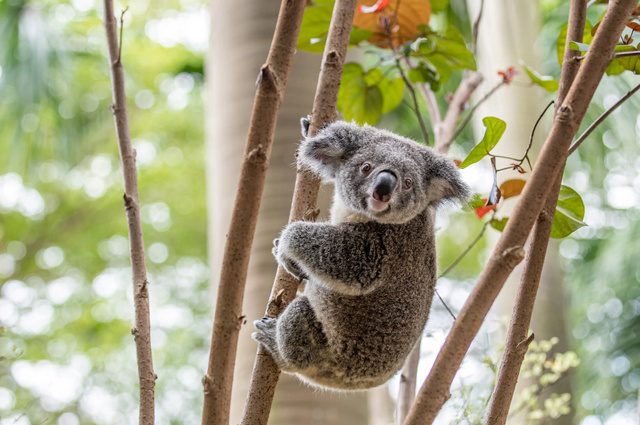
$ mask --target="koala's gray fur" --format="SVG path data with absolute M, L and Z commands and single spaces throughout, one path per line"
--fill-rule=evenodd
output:
M 470 193 L 451 160 L 427 147 L 384 130 L 335 121 L 314 137 L 305 139 L 300 146 L 298 161 L 322 177 L 323 182 L 332 181 L 335 185 L 335 198 L 330 223 L 295 222 L 287 226 L 275 244 L 274 253 L 279 263 L 296 277 L 308 279 L 303 294 L 295 299 L 278 318 L 265 318 L 254 323 L 259 332 L 253 334 L 253 338 L 262 344 L 283 371 L 298 374 L 301 379 L 311 384 L 343 390 L 367 389 L 385 383 L 399 370 L 421 334 L 428 317 L 436 279 L 436 259 L 433 210 L 444 200 L 463 201 Z M 372 200 L 374 190 L 379 190 L 380 172 L 390 173 L 398 179 L 388 203 Z M 405 185 L 407 178 L 413 180 L 408 190 Z

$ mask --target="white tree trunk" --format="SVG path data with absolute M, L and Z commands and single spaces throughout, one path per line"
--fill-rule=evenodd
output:
M 249 0 L 236 1 L 221 0 L 212 3 L 211 43 L 207 63 L 207 191 L 209 211 L 208 245 L 211 270 L 211 287 L 215 298 L 226 234 L 228 229 L 255 91 L 255 82 L 259 68 L 265 60 L 274 30 L 280 2 Z M 243 310 L 247 322 L 241 329 L 235 372 L 231 411 L 231 424 L 239 424 L 257 347 L 250 337 L 253 327 L 252 322 L 263 316 L 276 271 L 276 263 L 271 254 L 272 241 L 287 223 L 295 177 L 294 155 L 297 144 L 301 139 L 299 119 L 310 112 L 320 66 L 320 56 L 298 51 L 296 55 L 279 117 L 252 253 Z M 309 388 L 295 378 L 283 374 L 278 385 L 269 423 L 281 425 L 296 424 L 367 424 L 366 393 L 342 394 L 338 395 Z M 330 190 L 323 190 L 319 204 L 322 211 L 328 211 Z
M 479 69 L 486 79 L 476 92 L 475 99 L 479 98 L 501 80 L 496 71 L 503 71 L 512 66 L 518 68 L 517 81 L 529 82 L 528 78 L 518 63 L 520 59 L 540 72 L 544 72 L 535 45 L 540 30 L 537 3 L 525 0 L 493 0 L 484 2 L 484 8 L 479 30 L 477 57 Z M 529 87 L 513 84 L 502 88 L 481 106 L 476 112 L 473 120 L 476 139 L 480 140 L 484 128 L 481 121 L 485 116 L 495 116 L 507 122 L 507 129 L 500 143 L 495 150 L 496 154 L 518 158 L 522 157 L 528 143 L 532 127 L 546 105 L 545 92 L 537 86 Z M 562 287 L 563 274 L 558 261 L 558 242 L 551 239 L 547 254 L 531 325 L 538 341 L 558 337 L 561 341 L 555 348 L 560 351 L 568 351 L 568 346 L 564 307 L 564 293 Z M 496 301 L 493 311 L 499 315 L 510 317 L 512 311 L 523 264 L 521 263 L 510 276 Z M 530 158 L 534 162 L 544 140 L 553 112 L 552 107 L 538 126 Z M 499 183 L 514 178 L 527 178 L 529 173 L 522 175 L 514 171 L 504 171 L 499 174 Z M 557 383 L 550 392 L 570 392 L 569 380 L 565 378 Z M 481 0 L 467 2 L 473 20 L 477 15 Z M 506 202 L 498 217 L 508 216 L 515 202 L 514 198 Z M 554 425 L 572 424 L 573 413 L 554 420 Z M 489 235 L 497 240 L 499 234 L 490 230 Z M 501 166 L 509 165 L 504 160 Z

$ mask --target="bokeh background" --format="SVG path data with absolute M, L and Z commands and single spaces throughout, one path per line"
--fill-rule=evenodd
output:
M 122 205 L 122 179 L 112 118 L 109 74 L 100 1 L 0 0 L 0 424 L 132 424 L 137 422 L 137 376 L 132 328 L 133 310 L 126 221 Z M 249 117 L 258 67 L 265 60 L 279 4 L 258 1 L 139 0 L 115 3 L 115 11 L 130 7 L 124 17 L 123 59 L 133 144 L 136 150 L 150 290 L 153 355 L 157 378 L 157 424 L 199 424 L 202 401 L 201 378 L 206 371 L 215 285 Z M 586 226 L 550 248 L 552 296 L 541 294 L 540 305 L 560 305 L 560 315 L 544 314 L 554 326 L 540 332 L 548 340 L 557 336 L 559 352 L 573 351 L 581 361 L 542 395 L 569 393 L 572 412 L 560 418 L 528 419 L 529 423 L 571 423 L 583 425 L 637 425 L 637 404 L 640 381 L 640 196 L 640 100 L 632 98 L 610 117 L 569 160 L 564 182 L 580 193 L 586 205 Z M 255 246 L 245 304 L 249 323 L 263 311 L 276 267 L 268 247 L 286 221 L 295 172 L 293 155 L 299 136 L 298 118 L 310 112 L 320 56 L 298 51 L 280 120 Z M 283 379 L 274 408 L 273 423 L 346 424 L 389 423 L 397 380 L 375 394 L 343 395 L 309 390 L 294 379 Z M 495 11 L 485 10 L 484 22 L 502 22 L 497 38 L 541 71 L 557 78 L 556 38 L 568 15 L 568 2 L 559 0 L 496 2 Z M 511 299 L 498 301 L 454 384 L 453 399 L 439 418 L 439 423 L 477 424 L 490 391 Z M 491 228 L 452 273 L 438 283 L 439 292 L 454 312 L 460 310 L 499 233 Z M 440 267 L 446 268 L 476 236 L 484 223 L 473 213 L 451 208 L 438 215 Z M 506 97 L 487 103 L 477 116 L 508 114 L 514 103 L 542 105 L 552 97 L 518 79 L 502 91 Z M 424 339 L 419 381 L 423 380 L 453 320 L 437 300 Z M 589 123 L 638 81 L 628 72 L 618 77 L 605 77 L 587 114 Z M 435 27 L 453 21 L 470 38 L 470 11 L 478 10 L 476 0 L 452 0 L 430 23 Z M 255 350 L 246 325 L 239 349 L 234 415 L 238 416 Z M 418 123 L 407 106 L 385 115 L 378 125 L 420 139 Z M 479 60 L 489 86 L 497 81 L 496 71 L 517 63 L 502 63 L 480 45 Z M 463 174 L 478 192 L 488 191 L 492 175 L 486 163 Z M 469 127 L 452 148 L 452 156 L 462 159 L 477 141 L 481 128 Z M 514 111 L 525 119 L 512 127 L 527 134 L 538 113 Z M 605 8 L 596 5 L 588 13 L 595 23 Z M 460 77 L 456 75 L 438 94 L 453 90 Z M 488 23 L 480 31 L 488 40 L 496 28 Z M 321 200 L 324 212 L 332 189 L 326 187 Z M 366 56 L 353 50 L 352 59 L 368 64 Z

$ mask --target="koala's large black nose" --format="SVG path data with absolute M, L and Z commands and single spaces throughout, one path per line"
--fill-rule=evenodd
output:
M 388 202 L 391 198 L 391 194 L 396 185 L 397 179 L 395 175 L 391 172 L 387 171 L 382 171 L 377 175 L 374 183 L 373 196 L 376 200 L 383 202 Z

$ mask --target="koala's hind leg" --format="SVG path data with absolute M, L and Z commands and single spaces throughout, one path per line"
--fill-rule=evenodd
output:
M 323 332 L 321 323 L 317 321 L 316 316 L 306 296 L 300 296 L 293 301 L 277 319 L 266 318 L 254 323 L 259 332 L 252 335 L 255 340 L 261 343 L 272 356 L 274 360 L 282 370 L 290 372 L 303 372 L 313 366 L 318 366 L 327 361 L 329 354 L 327 340 Z

